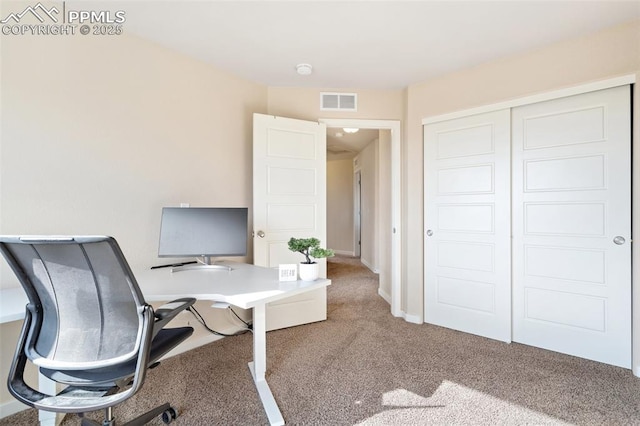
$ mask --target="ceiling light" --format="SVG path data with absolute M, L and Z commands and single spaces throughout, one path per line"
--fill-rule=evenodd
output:
M 309 64 L 298 64 L 296 67 L 297 73 L 304 76 L 309 75 L 312 73 L 312 66 Z
M 352 134 L 353 133 L 355 133 L 359 131 L 359 128 L 343 128 L 344 132 Z

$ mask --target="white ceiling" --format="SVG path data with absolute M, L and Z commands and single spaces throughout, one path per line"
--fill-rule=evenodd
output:
M 346 133 L 342 128 L 327 128 L 327 161 L 353 158 L 357 154 L 369 145 L 373 141 L 379 138 L 379 130 L 369 129 L 360 129 L 355 133 Z
M 640 0 L 628 1 L 314 1 L 148 1 L 104 1 L 105 10 L 123 9 L 126 13 L 125 31 L 156 42 L 253 81 L 272 86 L 375 89 L 397 89 L 441 75 L 509 55 L 533 49 L 565 39 L 576 37 L 624 22 L 640 19 Z M 296 74 L 295 65 L 306 62 L 313 66 L 314 74 L 304 77 Z
M 543 0 L 493 1 L 302 1 L 254 1 L 230 0 L 170 1 L 136 0 L 98 2 L 104 10 L 124 10 L 126 14 L 125 31 L 193 57 L 244 78 L 270 86 L 309 87 L 328 89 L 401 89 L 418 82 L 510 55 L 534 49 L 562 40 L 577 37 L 622 23 L 640 19 L 640 0 L 560 1 Z M 361 131 L 354 135 L 335 136 L 337 129 L 327 129 L 328 159 L 351 158 L 377 136 L 377 131 Z M 310 63 L 314 72 L 309 76 L 300 76 L 295 71 L 298 63 Z

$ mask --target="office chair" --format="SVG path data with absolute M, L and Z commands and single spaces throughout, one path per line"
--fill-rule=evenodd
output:
M 186 327 L 168 329 L 162 328 L 180 312 L 190 307 L 196 300 L 192 298 L 179 299 L 154 310 L 146 301 L 115 239 L 103 236 L 42 237 L 38 236 L 0 236 L 0 251 L 18 278 L 28 297 L 24 322 L 8 378 L 8 387 L 11 394 L 21 402 L 37 409 L 62 413 L 78 413 L 82 418 L 82 425 L 101 425 L 84 417 L 84 413 L 102 409 L 106 410 L 103 426 L 116 426 L 112 410 L 114 406 L 132 396 L 140 389 L 144 381 L 146 370 L 155 366 L 158 359 L 191 335 L 194 328 Z M 66 388 L 54 395 L 48 395 L 32 388 L 24 381 L 23 374 L 28 359 L 39 368 L 40 373 Z M 174 408 L 166 403 L 126 423 L 132 425 L 144 424 L 161 415 L 164 423 L 170 423 L 177 415 Z

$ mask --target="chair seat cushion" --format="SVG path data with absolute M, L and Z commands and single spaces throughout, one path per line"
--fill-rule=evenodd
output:
M 73 370 L 56 370 L 44 368 L 40 368 L 40 373 L 56 382 L 78 386 L 85 386 L 93 388 L 107 388 L 115 385 L 116 382 L 127 378 L 133 376 L 136 368 L 137 359 L 133 359 L 128 362 L 117 366 L 104 368 Z M 153 363 L 191 335 L 193 332 L 193 327 L 180 327 L 176 328 L 169 328 L 160 330 L 153 340 L 151 346 L 149 364 Z

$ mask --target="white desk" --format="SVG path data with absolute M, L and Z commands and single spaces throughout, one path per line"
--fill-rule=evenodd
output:
M 298 281 L 290 282 L 278 282 L 278 270 L 251 265 L 228 263 L 234 269 L 230 272 L 214 269 L 188 270 L 173 273 L 167 268 L 134 272 L 139 285 L 147 301 L 168 301 L 183 297 L 193 297 L 197 299 L 225 302 L 244 309 L 253 308 L 253 361 L 248 364 L 255 384 L 271 425 L 283 425 L 284 420 L 265 378 L 266 366 L 266 304 L 275 301 L 330 285 L 330 279 L 321 279 L 311 282 Z
M 9 288 L 0 290 L 0 323 L 5 323 L 24 319 L 25 313 L 25 307 L 28 303 L 28 299 L 24 290 L 20 287 L 13 288 Z
M 284 420 L 265 378 L 266 368 L 266 304 L 275 301 L 330 285 L 330 280 L 321 279 L 311 282 L 296 281 L 292 282 L 278 282 L 278 270 L 243 264 L 228 263 L 234 269 L 230 272 L 222 270 L 189 270 L 172 273 L 169 268 L 151 270 L 133 271 L 146 300 L 150 302 L 157 301 L 169 301 L 183 297 L 192 297 L 202 300 L 221 301 L 245 309 L 253 308 L 253 362 L 249 362 L 249 367 L 270 423 L 274 425 L 284 425 Z M 27 298 L 22 288 L 14 288 L 0 290 L 0 319 L 2 323 L 24 319 Z M 54 425 L 56 420 L 55 413 L 40 411 L 40 425 Z M 39 387 L 46 392 L 55 392 L 55 384 L 41 375 Z

